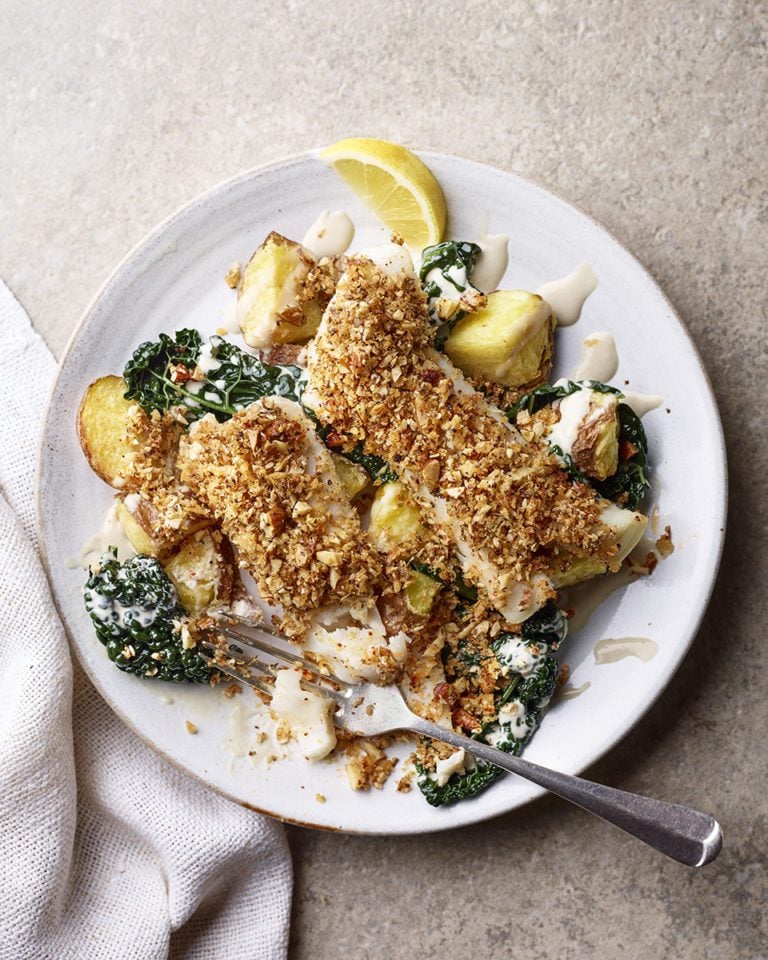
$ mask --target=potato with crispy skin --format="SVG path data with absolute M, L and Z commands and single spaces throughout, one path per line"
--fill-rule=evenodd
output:
M 571 446 L 570 453 L 575 466 L 585 474 L 598 480 L 604 480 L 616 472 L 619 462 L 619 437 L 620 427 L 617 406 L 617 399 L 615 395 L 591 391 L 589 407 L 578 426 L 577 434 Z
M 107 376 L 98 379 L 87 388 L 79 409 L 77 419 L 77 431 L 83 451 L 90 465 L 100 478 L 112 486 L 119 489 L 123 486 L 125 477 L 130 473 L 136 453 L 128 438 L 129 413 L 136 403 L 125 399 L 126 384 L 121 377 Z
M 273 231 L 252 256 L 244 268 L 238 291 L 238 302 L 237 306 L 239 322 L 246 343 L 255 348 L 265 348 L 275 344 L 299 343 L 314 336 L 322 317 L 323 306 L 313 298 L 306 300 L 300 294 L 315 261 L 301 245 Z
M 124 498 L 120 498 L 117 503 L 116 514 L 121 527 L 131 545 L 137 553 L 157 558 L 162 557 L 165 551 L 163 545 L 152 537 L 150 533 L 144 528 L 135 515 L 135 511 L 130 510 L 126 503 Z

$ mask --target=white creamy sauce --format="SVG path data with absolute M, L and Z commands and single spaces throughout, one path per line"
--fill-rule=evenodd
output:
M 618 356 L 615 341 L 612 335 L 606 332 L 596 332 L 588 336 L 583 343 L 581 359 L 570 375 L 571 380 L 594 380 L 605 384 L 614 377 L 618 369 Z
M 489 293 L 497 290 L 506 270 L 509 260 L 508 251 L 509 236 L 502 234 L 492 235 L 484 234 L 476 241 L 480 249 L 472 275 L 471 280 L 474 287 L 484 293 Z
M 117 515 L 117 503 L 113 503 L 109 509 L 100 528 L 81 548 L 80 561 L 80 566 L 86 568 L 92 563 L 98 560 L 105 551 L 111 546 L 117 547 L 118 560 L 123 561 L 137 554 L 124 532 Z
M 233 706 L 229 715 L 227 735 L 222 747 L 236 758 L 248 757 L 254 765 L 286 756 L 289 752 L 288 745 L 279 743 L 276 737 L 278 722 L 271 714 L 268 707 L 256 698 L 243 702 L 242 694 Z
M 624 391 L 624 400 L 632 409 L 638 417 L 642 417 L 647 413 L 661 406 L 664 400 L 662 396 L 650 394 L 643 394 L 630 391 Z
M 511 736 L 516 739 L 522 739 L 529 733 L 533 725 L 533 720 L 529 715 L 524 705 L 519 701 L 513 700 L 502 707 L 498 715 L 498 722 L 487 735 L 488 742 L 493 746 L 503 742 Z
M 445 271 L 438 267 L 434 268 L 427 273 L 425 279 L 427 283 L 435 284 L 439 290 L 439 299 L 459 300 L 470 285 L 465 266 L 452 265 Z
M 207 374 L 216 370 L 222 365 L 216 358 L 213 352 L 213 346 L 210 341 L 204 343 L 201 348 L 197 363 L 200 370 L 207 375 Z
M 240 333 L 240 325 L 238 315 L 238 303 L 235 299 L 225 307 L 221 322 L 221 328 L 228 333 Z
M 123 502 L 127 510 L 132 514 L 136 512 L 141 504 L 141 496 L 137 493 L 129 493 L 123 498 Z
M 568 685 L 560 689 L 558 700 L 568 700 L 575 699 L 580 696 L 591 687 L 591 681 L 587 681 L 578 687 Z
M 401 274 L 411 276 L 415 275 L 413 260 L 406 246 L 391 243 L 378 246 L 367 247 L 357 251 L 355 255 L 370 259 L 383 271 L 390 276 L 395 277 Z
M 271 708 L 281 721 L 290 728 L 292 738 L 297 742 L 300 751 L 307 760 L 318 760 L 328 755 L 336 745 L 336 736 L 331 717 L 332 702 L 319 694 L 304 690 L 301 686 L 301 673 L 294 669 L 285 669 L 278 671 L 275 680 Z
M 593 398 L 593 392 L 587 389 L 581 389 L 567 396 L 558 401 L 560 420 L 552 427 L 547 436 L 548 443 L 559 447 L 563 454 L 570 454 L 577 437 L 588 421 Z
M 563 278 L 543 284 L 536 292 L 549 303 L 556 316 L 559 326 L 569 326 L 578 321 L 585 301 L 598 285 L 598 279 L 588 262 L 583 262 L 570 274 Z
M 467 760 L 474 760 L 466 752 L 465 750 L 460 748 L 446 758 L 438 760 L 434 773 L 430 775 L 430 779 L 433 779 L 439 787 L 446 785 L 453 774 L 458 773 L 464 773 L 467 768 Z
M 300 244 L 311 251 L 317 259 L 336 256 L 345 252 L 351 244 L 355 231 L 354 223 L 344 211 L 332 211 L 324 210 L 308 229 Z
M 156 615 L 156 611 L 130 605 L 124 605 L 117 600 L 108 598 L 91 590 L 85 589 L 84 594 L 90 604 L 90 615 L 101 622 L 115 625 L 122 629 L 128 627 L 131 623 L 138 622 L 143 629 L 153 625 Z
M 521 638 L 512 635 L 495 651 L 496 657 L 501 665 L 504 676 L 511 671 L 520 674 L 525 677 L 530 676 L 541 664 L 545 658 L 546 653 L 543 647 L 536 644 L 530 644 Z
M 658 652 L 658 644 L 649 638 L 641 637 L 623 637 L 621 638 L 608 638 L 598 641 L 593 648 L 594 662 L 599 665 L 612 663 L 630 657 L 634 657 L 644 662 L 649 662 Z

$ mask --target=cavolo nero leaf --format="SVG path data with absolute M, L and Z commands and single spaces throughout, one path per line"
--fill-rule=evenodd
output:
M 416 764 L 418 786 L 428 803 L 433 806 L 441 806 L 451 804 L 475 797 L 486 789 L 505 773 L 501 769 L 483 760 L 477 760 L 474 769 L 462 774 L 453 774 L 445 784 L 440 785 L 429 777 L 429 773 L 422 765 Z
M 570 395 L 585 387 L 599 393 L 610 393 L 621 396 L 621 391 L 614 387 L 597 381 L 574 381 L 568 380 L 553 384 L 542 384 L 522 396 L 507 412 L 508 419 L 514 423 L 519 413 L 524 410 L 532 414 L 551 404 L 556 400 Z
M 458 311 L 445 324 L 437 314 L 437 301 L 442 298 L 458 300 L 464 292 L 471 288 L 470 278 L 481 248 L 475 243 L 460 241 L 447 241 L 439 244 L 427 247 L 422 252 L 422 257 L 419 273 L 422 287 L 428 299 L 430 319 L 441 327 L 437 335 L 435 344 L 438 349 L 442 349 L 452 327 L 465 315 L 464 311 Z
M 554 601 L 549 600 L 521 625 L 521 634 L 528 642 L 544 643 L 555 648 L 566 639 L 568 627 L 568 622 L 565 614 Z
M 210 675 L 210 668 L 195 647 L 184 649 L 181 637 L 181 621 L 186 615 L 174 586 L 158 561 L 148 556 L 138 555 L 120 563 L 115 547 L 110 547 L 91 569 L 84 590 L 84 603 L 93 623 L 97 637 L 106 648 L 109 659 L 124 672 L 171 682 L 208 682 Z
M 469 278 L 475 266 L 476 260 L 481 248 L 475 243 L 459 241 L 448 241 L 424 248 L 418 274 L 425 292 L 429 299 L 442 297 L 444 288 L 440 282 L 429 277 L 433 270 L 438 269 L 445 283 L 462 292 L 470 286 Z
M 218 336 L 210 339 L 212 359 L 203 381 L 189 379 L 200 359 L 203 347 L 201 335 L 195 330 L 183 328 L 172 337 L 161 333 L 157 341 L 143 343 L 136 350 L 123 373 L 127 386 L 126 399 L 136 399 L 147 412 L 168 410 L 171 406 L 183 404 L 187 409 L 186 418 L 190 422 L 212 412 L 221 422 L 240 410 L 264 396 L 283 396 L 300 402 L 305 384 L 304 373 L 299 367 L 268 364 Z
M 173 338 L 161 332 L 157 341 L 147 341 L 137 347 L 125 368 L 123 375 L 127 385 L 126 398 L 137 400 L 148 414 L 154 410 L 161 412 L 172 406 L 183 402 L 184 391 L 183 385 L 173 382 L 167 373 L 172 366 L 181 366 L 191 371 L 196 365 L 202 345 L 200 334 L 194 329 L 182 329 Z
M 496 719 L 486 725 L 474 738 L 491 743 L 503 751 L 519 755 L 539 726 L 542 711 L 554 692 L 559 671 L 558 661 L 547 652 L 532 672 L 527 677 L 519 673 L 511 675 L 508 683 L 497 692 L 495 704 L 496 716 L 507 703 L 516 702 L 527 719 L 523 736 L 517 736 L 511 725 L 501 726 Z M 425 767 L 417 765 L 417 783 L 427 802 L 434 806 L 450 804 L 476 796 L 489 787 L 504 772 L 479 758 L 473 770 L 462 773 L 454 773 L 444 785 L 438 785 Z M 528 644 L 544 645 L 546 649 L 554 649 L 564 640 L 567 632 L 567 620 L 564 614 L 551 600 L 522 625 L 520 634 L 501 633 L 491 646 L 496 651 L 511 639 L 522 639 Z
M 331 446 L 334 451 L 352 462 L 361 466 L 368 474 L 371 479 L 383 483 L 397 481 L 397 475 L 392 469 L 388 462 L 378 456 L 365 452 L 362 443 L 358 443 L 350 450 L 344 450 Z M 306 412 L 316 425 L 316 431 L 318 436 L 324 443 L 328 443 L 329 437 L 334 433 L 333 426 L 320 424 L 315 414 L 305 407 Z

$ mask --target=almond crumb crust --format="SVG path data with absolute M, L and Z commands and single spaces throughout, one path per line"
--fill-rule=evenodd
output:
M 366 791 L 372 787 L 381 790 L 397 764 L 397 759 L 392 759 L 387 756 L 383 748 L 370 740 L 359 738 L 345 742 L 344 749 L 349 758 L 345 768 L 350 786 L 353 790 Z
M 124 478 L 123 493 L 139 493 L 141 500 L 136 512 L 136 518 L 162 550 L 172 547 L 194 531 L 211 524 L 209 512 L 180 480 L 176 464 L 176 460 L 185 422 L 179 410 L 174 410 L 161 414 L 155 411 L 149 417 L 137 403 L 131 410 L 126 434 L 128 442 L 135 450 L 130 470 Z
M 432 478 L 431 504 L 438 498 L 447 518 L 448 535 L 456 542 L 464 541 L 475 555 L 486 555 L 501 573 L 488 592 L 498 607 L 512 581 L 525 582 L 535 575 L 559 569 L 563 552 L 570 558 L 588 555 L 608 561 L 616 550 L 604 525 L 599 524 L 599 500 L 589 485 L 571 483 L 558 464 L 539 444 L 529 443 L 444 360 L 433 352 L 425 297 L 416 279 L 405 275 L 390 277 L 364 257 L 352 257 L 324 316 L 323 324 L 308 353 L 311 398 L 318 403 L 318 414 L 352 442 L 362 442 L 366 450 L 388 460 L 415 496 L 425 503 L 425 476 Z
M 206 505 L 237 549 L 240 565 L 253 576 L 265 601 L 283 607 L 282 629 L 293 638 L 299 638 L 309 625 L 311 612 L 331 604 L 349 606 L 373 600 L 384 565 L 360 525 L 360 517 L 346 500 L 329 456 L 314 437 L 311 424 L 295 403 L 268 397 L 235 415 L 223 424 L 204 417 L 181 445 L 179 461 L 182 479 Z

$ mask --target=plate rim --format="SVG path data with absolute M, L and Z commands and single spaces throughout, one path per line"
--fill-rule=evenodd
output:
M 219 795 L 249 810 L 292 825 L 329 832 L 363 836 L 405 836 L 459 829 L 514 813 L 549 793 L 545 788 L 535 787 L 527 797 L 510 808 L 479 816 L 461 824 L 436 821 L 415 829 L 377 829 L 336 826 L 297 819 L 252 804 L 207 780 L 204 775 L 193 771 L 139 731 L 130 717 L 101 687 L 70 631 L 56 598 L 47 547 L 42 499 L 42 482 L 45 469 L 44 451 L 48 430 L 49 414 L 63 369 L 75 345 L 96 307 L 124 270 L 143 249 L 189 211 L 242 183 L 310 159 L 320 161 L 317 156 L 320 147 L 297 152 L 257 165 L 216 183 L 178 206 L 139 238 L 111 270 L 87 304 L 64 347 L 45 403 L 43 425 L 38 439 L 35 475 L 35 503 L 38 550 L 56 611 L 61 621 L 70 647 L 89 681 L 111 710 L 148 748 L 178 770 Z M 410 146 L 411 150 L 429 164 L 430 158 L 468 164 L 518 181 L 532 187 L 574 211 L 609 238 L 653 287 L 682 333 L 695 360 L 713 410 L 714 439 L 722 468 L 717 473 L 720 497 L 715 506 L 718 511 L 715 558 L 689 638 L 672 659 L 667 676 L 645 701 L 639 714 L 623 728 L 617 738 L 602 748 L 587 762 L 577 768 L 573 775 L 579 776 L 617 747 L 650 711 L 673 680 L 698 634 L 712 597 L 721 566 L 726 535 L 729 492 L 728 460 L 722 419 L 712 382 L 695 342 L 682 318 L 666 293 L 650 272 L 631 250 L 596 218 L 558 192 L 530 177 L 516 173 L 499 165 L 450 153 Z

